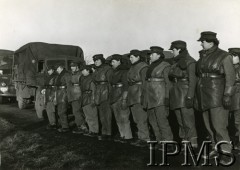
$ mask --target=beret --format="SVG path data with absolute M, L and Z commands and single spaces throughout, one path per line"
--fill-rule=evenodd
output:
M 82 70 L 86 69 L 87 70 L 91 70 L 92 69 L 92 65 L 84 65 L 82 68 Z
M 93 61 L 95 61 L 99 59 L 101 60 L 105 60 L 103 56 L 103 54 L 97 54 L 93 56 Z

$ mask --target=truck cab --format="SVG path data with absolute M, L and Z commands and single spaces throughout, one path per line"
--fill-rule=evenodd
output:
M 0 103 L 2 103 L 5 101 L 10 100 L 14 100 L 16 97 L 16 92 L 13 81 L 12 80 L 12 73 L 13 55 L 14 51 L 4 50 L 0 50 Z

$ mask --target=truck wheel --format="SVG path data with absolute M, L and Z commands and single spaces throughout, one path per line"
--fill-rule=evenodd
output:
M 20 110 L 21 108 L 21 110 L 26 108 L 27 106 L 27 100 L 21 97 L 18 97 L 18 106 Z

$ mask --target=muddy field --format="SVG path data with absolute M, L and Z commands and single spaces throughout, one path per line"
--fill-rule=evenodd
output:
M 0 170 L 11 169 L 11 170 L 18 169 L 212 169 L 225 170 L 226 167 L 218 167 L 214 166 L 210 167 L 203 167 L 199 166 L 195 167 L 181 167 L 183 160 L 183 154 L 169 159 L 171 167 L 147 167 L 149 160 L 149 150 L 148 146 L 141 148 L 127 144 L 117 143 L 113 141 L 99 141 L 95 138 L 69 133 L 61 134 L 54 130 L 46 130 L 47 121 L 37 119 L 35 112 L 32 108 L 25 110 L 18 110 L 16 104 L 0 105 L 0 140 L 1 163 Z M 237 160 L 233 166 L 227 168 L 231 170 L 239 170 L 240 164 L 239 156 L 237 156 Z M 161 152 L 157 151 L 156 156 L 159 164 L 161 159 Z

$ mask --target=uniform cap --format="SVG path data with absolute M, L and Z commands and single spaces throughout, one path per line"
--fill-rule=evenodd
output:
M 172 42 L 170 47 L 169 50 L 173 50 L 174 48 L 179 49 L 186 49 L 187 45 L 185 41 L 179 40 L 175 41 Z
M 197 40 L 199 41 L 201 41 L 208 40 L 206 41 L 211 40 L 216 40 L 217 38 L 216 37 L 217 33 L 209 31 L 204 31 L 206 32 L 202 32 L 201 35 L 201 37 Z
M 70 64 L 70 66 L 74 67 L 79 66 L 79 63 L 75 61 L 72 61 Z
M 130 56 L 133 55 L 137 57 L 138 56 L 142 57 L 141 56 L 141 52 L 139 50 L 135 49 L 130 51 Z
M 111 57 L 111 61 L 114 60 L 120 61 L 122 59 L 122 55 L 118 54 L 113 54 Z
M 150 53 L 152 54 L 153 53 L 162 54 L 164 49 L 161 47 L 157 46 L 153 46 L 151 47 L 150 48 Z
M 57 63 L 55 68 L 56 68 L 60 67 L 65 68 L 65 63 L 64 63 L 58 62 L 60 63 Z
M 51 70 L 55 70 L 55 68 L 52 64 L 51 66 L 47 66 L 47 71 Z
M 230 48 L 228 49 L 229 53 L 230 53 L 234 55 L 240 56 L 240 48 Z

